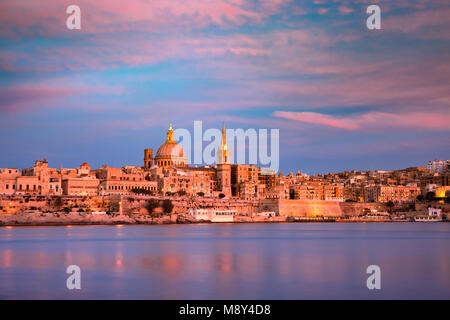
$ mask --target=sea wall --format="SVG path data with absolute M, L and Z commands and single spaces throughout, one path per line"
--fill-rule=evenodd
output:
M 173 208 L 172 213 L 177 214 L 186 214 L 190 208 L 199 209 L 232 210 L 234 210 L 239 214 L 251 216 L 258 212 L 259 204 L 257 200 L 222 199 L 194 197 L 175 197 L 141 196 L 124 196 L 121 201 L 122 203 L 122 209 L 124 213 L 139 213 L 143 214 L 147 213 L 146 205 L 151 199 L 155 199 L 161 203 L 168 198 L 171 201 L 174 207 Z M 160 207 L 155 209 L 155 212 L 162 212 L 162 208 Z
M 260 200 L 260 209 L 264 211 L 275 211 L 281 216 L 308 217 L 326 216 L 328 217 L 351 216 L 358 216 L 366 209 L 382 211 L 386 211 L 386 206 L 382 203 L 364 203 L 346 202 L 330 201 L 308 200 L 297 200 L 275 199 Z
M 109 198 L 98 196 L 51 196 L 29 195 L 9 195 L 11 196 L 2 195 L 0 198 L 0 214 L 8 214 L 12 215 L 27 211 L 52 212 L 58 212 L 66 210 L 69 211 L 107 211 L 113 204 Z
M 281 216 L 307 217 L 326 216 L 330 217 L 347 216 L 358 216 L 366 209 L 382 211 L 388 211 L 386 205 L 382 203 L 364 203 L 329 201 L 301 200 L 269 199 L 254 200 L 224 199 L 201 197 L 177 197 L 133 195 L 115 196 L 90 196 L 86 197 L 76 196 L 45 196 L 17 195 L 9 196 L 1 195 L 0 200 L 0 214 L 7 214 L 12 215 L 27 211 L 46 212 L 85 212 L 100 211 L 130 214 L 148 214 L 146 206 L 149 200 L 154 199 L 158 200 L 160 205 L 165 199 L 170 199 L 173 205 L 172 214 L 186 214 L 190 208 L 202 208 L 220 210 L 235 210 L 238 214 L 253 217 L 257 212 L 272 211 Z M 426 212 L 426 208 L 429 204 L 416 203 L 414 211 Z M 438 204 L 443 208 L 443 212 L 449 212 L 449 204 Z M 161 214 L 163 210 L 161 206 L 153 211 Z M 395 207 L 394 211 L 400 208 Z
M 338 201 L 326 201 L 304 200 L 280 200 L 278 205 L 279 213 L 282 216 L 307 217 L 325 216 L 332 217 L 341 216 L 342 212 Z

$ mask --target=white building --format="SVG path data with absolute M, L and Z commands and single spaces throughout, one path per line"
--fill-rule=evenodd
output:
M 426 191 L 429 192 L 436 192 L 437 186 L 436 184 L 427 184 L 426 187 Z
M 265 212 L 260 212 L 256 213 L 256 216 L 265 217 L 272 217 L 277 216 L 277 213 L 272 211 L 263 211 Z
M 441 174 L 445 172 L 447 164 L 449 161 L 450 160 L 445 161 L 441 160 L 436 160 L 436 159 L 432 161 L 430 161 L 428 162 L 427 169 L 432 171 L 435 173 L 441 173 Z
M 234 222 L 234 216 L 236 215 L 236 211 L 234 210 L 224 210 L 204 209 L 189 209 L 188 214 L 192 216 L 197 220 L 199 220 L 210 221 L 214 223 L 219 222 Z
M 441 213 L 442 209 L 435 208 L 431 207 L 429 207 L 428 210 L 428 215 L 431 217 L 441 217 Z

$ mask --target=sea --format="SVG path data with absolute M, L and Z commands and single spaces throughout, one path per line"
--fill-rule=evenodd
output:
M 279 299 L 450 299 L 450 223 L 274 223 L 145 225 L 0 227 L 0 299 L 254 299 L 258 300 Z

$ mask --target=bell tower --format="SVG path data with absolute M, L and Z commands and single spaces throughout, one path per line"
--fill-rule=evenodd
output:
M 153 149 L 144 149 L 144 169 L 150 169 L 153 165 Z
M 227 197 L 231 197 L 231 176 L 230 151 L 226 143 L 226 137 L 225 126 L 223 122 L 222 135 L 222 140 L 221 145 L 218 149 L 217 156 L 217 167 L 216 172 L 218 185 L 218 189 Z

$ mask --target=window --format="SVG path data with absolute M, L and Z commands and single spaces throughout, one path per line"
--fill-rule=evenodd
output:
M 6 185 L 6 189 L 9 189 L 9 185 L 7 183 Z

